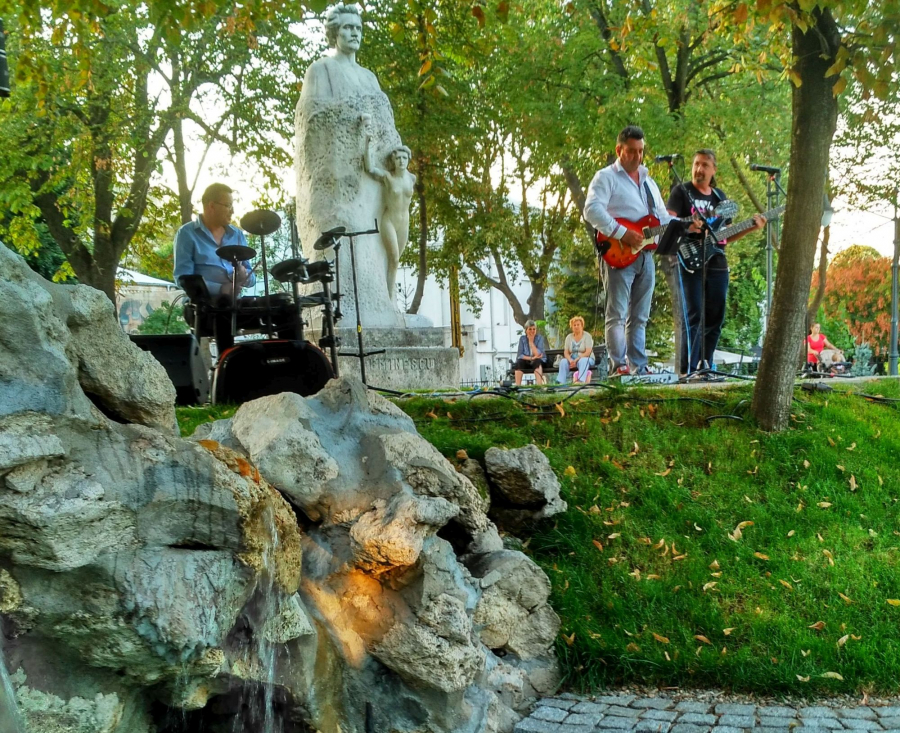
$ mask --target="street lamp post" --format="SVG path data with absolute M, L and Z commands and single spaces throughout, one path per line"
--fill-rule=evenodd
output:
M 898 377 L 898 273 L 900 273 L 900 218 L 898 218 L 898 192 L 895 187 L 894 194 L 894 243 L 892 269 L 892 290 L 891 315 L 889 366 L 889 375 Z

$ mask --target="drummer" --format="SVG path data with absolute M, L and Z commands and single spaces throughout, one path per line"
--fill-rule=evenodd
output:
M 174 276 L 177 284 L 179 276 L 197 274 L 202 275 L 214 303 L 224 297 L 232 301 L 232 264 L 215 253 L 218 247 L 229 245 L 248 246 L 243 231 L 230 224 L 234 208 L 232 189 L 223 183 L 213 183 L 202 194 L 203 213 L 195 220 L 180 227 L 175 237 L 174 260 Z M 255 284 L 255 275 L 251 270 L 249 260 L 239 264 L 235 278 L 236 288 L 251 287 Z
M 231 188 L 221 183 L 212 183 L 202 194 L 203 213 L 195 220 L 180 227 L 175 237 L 174 256 L 174 277 L 177 284 L 182 275 L 201 275 L 208 289 L 212 305 L 222 307 L 233 303 L 232 280 L 233 264 L 217 255 L 216 248 L 228 245 L 248 246 L 244 233 L 230 223 L 233 212 L 233 193 Z M 234 344 L 234 335 L 231 330 L 231 318 L 226 312 L 215 315 L 212 325 L 219 355 Z M 255 275 L 251 270 L 249 261 L 240 262 L 234 277 L 238 293 L 242 287 L 252 287 L 255 283 Z

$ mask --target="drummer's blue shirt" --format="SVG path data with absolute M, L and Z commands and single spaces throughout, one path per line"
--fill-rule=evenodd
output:
M 217 244 L 211 233 L 198 215 L 197 219 L 180 227 L 175 237 L 174 256 L 174 276 L 176 284 L 181 275 L 199 274 L 204 278 L 211 296 L 215 297 L 220 294 L 222 286 L 231 282 L 233 267 L 229 261 L 223 259 L 216 254 L 217 246 L 236 245 L 248 246 L 243 231 L 231 225 L 226 225 L 221 245 Z M 255 274 L 251 272 L 245 287 L 252 287 L 256 281 Z M 243 261 L 243 265 L 250 271 L 250 261 Z

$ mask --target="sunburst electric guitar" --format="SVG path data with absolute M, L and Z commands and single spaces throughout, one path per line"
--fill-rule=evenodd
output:
M 624 268 L 635 262 L 641 251 L 645 249 L 650 250 L 656 249 L 655 237 L 664 233 L 669 224 L 675 221 L 688 224 L 693 221 L 693 217 L 676 218 L 662 226 L 657 217 L 649 214 L 637 221 L 632 221 L 625 219 L 615 219 L 618 223 L 642 236 L 642 242 L 632 247 L 624 244 L 620 240 L 607 237 L 598 232 L 596 236 L 596 245 L 603 259 L 613 268 Z M 734 216 L 737 212 L 738 206 L 733 200 L 725 199 L 716 206 L 714 211 L 716 216 L 725 218 Z

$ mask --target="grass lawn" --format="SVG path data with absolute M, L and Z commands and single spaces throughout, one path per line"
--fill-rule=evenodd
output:
M 553 585 L 552 604 L 563 619 L 558 648 L 568 687 L 579 691 L 627 683 L 716 687 L 736 690 L 817 694 L 833 691 L 898 692 L 900 675 L 900 382 L 884 380 L 863 385 L 835 384 L 836 392 L 810 394 L 797 389 L 792 429 L 772 436 L 725 415 L 745 416 L 750 387 L 707 392 L 646 389 L 544 397 L 526 389 L 518 401 L 504 398 L 414 399 L 398 403 L 415 419 L 420 432 L 453 462 L 459 448 L 479 459 L 490 446 L 517 447 L 533 441 L 543 449 L 559 476 L 569 510 L 525 537 L 525 551 L 548 572 Z M 180 410 L 183 424 L 202 422 L 222 412 L 208 409 Z M 875 404 L 849 393 L 855 389 L 899 400 Z
M 798 389 L 791 430 L 767 436 L 748 423 L 714 415 L 745 415 L 751 388 L 679 395 L 708 399 L 716 404 L 678 400 L 672 390 L 645 390 L 573 397 L 558 407 L 526 393 L 534 408 L 510 400 L 408 401 L 400 404 L 417 420 L 418 430 L 452 460 L 460 448 L 479 459 L 490 446 L 517 447 L 533 441 L 543 449 L 559 476 L 570 509 L 553 524 L 539 528 L 528 538 L 526 551 L 546 570 L 553 584 L 552 604 L 563 620 L 558 649 L 570 688 L 584 690 L 624 683 L 723 687 L 737 690 L 806 693 L 859 690 L 897 692 L 900 677 L 900 403 L 874 404 L 850 393 L 851 385 L 836 385 L 842 392 L 808 394 Z M 883 381 L 852 387 L 898 399 L 900 383 Z

